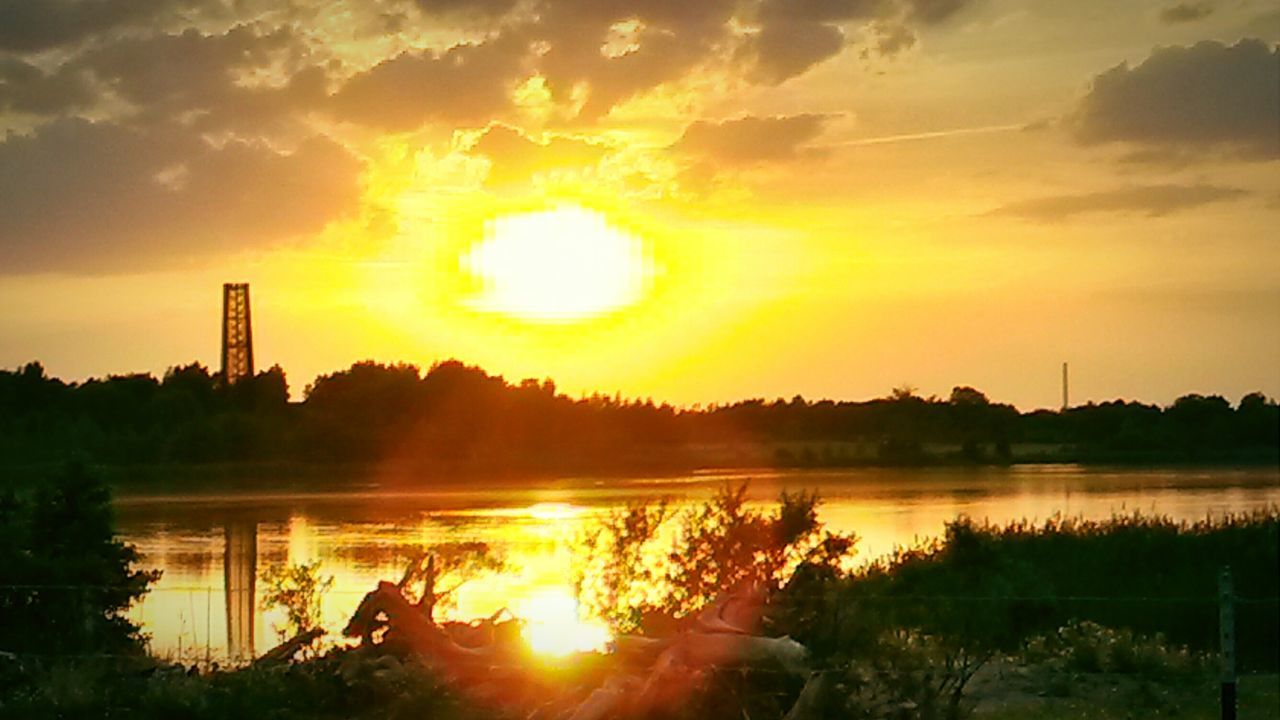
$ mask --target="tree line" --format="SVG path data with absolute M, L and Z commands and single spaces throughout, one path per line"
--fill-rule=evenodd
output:
M 619 471 L 741 465 L 836 466 L 866 464 L 999 463 L 1026 461 L 1135 462 L 1274 462 L 1280 455 L 1280 407 L 1261 393 L 1250 393 L 1233 405 L 1222 396 L 1185 395 L 1167 407 L 1123 400 L 1023 413 L 970 387 L 955 387 L 947 398 L 922 397 L 908 387 L 869 401 L 754 400 L 692 408 L 599 394 L 574 398 L 558 391 L 552 380 L 511 381 L 451 359 L 423 371 L 414 365 L 362 362 L 318 378 L 305 388 L 302 402 L 291 402 L 286 373 L 278 365 L 230 385 L 198 362 L 171 368 L 160 379 L 150 374 L 117 375 L 75 383 L 51 377 L 37 361 L 0 373 L 0 465 L 41 464 L 73 458 L 101 464 L 192 464 L 253 462 L 387 464 L 409 471 L 438 469 L 530 472 Z

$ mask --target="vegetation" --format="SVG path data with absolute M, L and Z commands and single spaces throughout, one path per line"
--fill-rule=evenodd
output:
M 835 653 L 886 626 L 914 628 L 952 642 L 979 657 L 1021 650 L 1031 638 L 1080 620 L 1147 636 L 1159 636 L 1202 653 L 1217 649 L 1218 577 L 1221 567 L 1231 566 L 1236 593 L 1242 598 L 1236 612 L 1240 632 L 1238 650 L 1244 670 L 1275 672 L 1277 668 L 1278 624 L 1280 510 L 1274 509 L 1185 525 L 1163 517 L 1121 516 L 1102 522 L 1058 518 L 1037 526 L 1026 523 L 994 526 L 961 519 L 949 525 L 944 538 L 903 551 L 844 580 L 831 582 L 804 570 L 788 588 L 794 595 L 795 631 L 801 640 Z
M 136 654 L 143 650 L 140 630 L 122 615 L 160 577 L 158 572 L 137 569 L 139 557 L 135 549 L 114 539 L 108 487 L 81 465 L 72 464 L 30 490 L 0 489 L 0 652 L 54 654 L 93 652 Z
M 680 701 L 665 718 L 780 717 L 807 692 L 813 717 L 949 720 L 967 717 L 1074 717 L 1072 707 L 1100 718 L 1175 713 L 1212 718 L 1217 570 L 1230 564 L 1241 600 L 1238 623 L 1243 672 L 1277 672 L 1279 509 L 1191 524 L 1135 515 L 1099 522 L 1071 520 L 991 526 L 958 519 L 942 538 L 861 568 L 851 565 L 856 538 L 828 533 L 818 519 L 816 496 L 783 494 L 774 508 L 750 507 L 743 487 L 725 487 L 709 504 L 675 513 L 664 503 L 626 508 L 585 537 L 578 578 L 584 601 L 605 612 L 618 628 L 660 636 L 689 626 L 692 617 L 728 592 L 759 604 L 734 610 L 732 622 L 762 622 L 767 636 L 790 635 L 809 649 L 810 681 L 760 665 L 742 669 L 691 668 L 669 692 Z M 436 669 L 410 659 L 371 658 L 340 648 L 302 662 L 224 670 L 175 667 L 142 655 L 137 631 L 119 616 L 155 576 L 135 569 L 136 553 L 112 539 L 106 491 L 93 475 L 73 466 L 33 493 L 5 495 L 1 571 L 7 584 L 0 629 L 0 715 L 35 718 L 88 717 L 462 718 L 497 718 L 476 690 L 451 686 Z M 268 598 L 291 609 L 296 630 L 313 626 L 324 581 L 314 565 L 267 572 Z M 465 580 L 468 567 L 482 573 L 497 566 L 486 548 L 463 543 L 438 549 L 423 572 Z M 546 682 L 592 687 L 593 660 L 586 656 L 578 665 L 548 675 Z M 89 586 L 96 591 L 68 605 L 44 587 Z M 1249 682 L 1241 707 L 1249 713 L 1275 693 Z
M 956 387 L 946 399 L 918 397 L 910 388 L 897 388 L 890 397 L 861 402 L 756 399 L 720 406 L 686 408 L 600 395 L 574 399 L 558 392 L 551 381 L 525 380 L 515 384 L 453 360 L 435 365 L 423 376 L 417 367 L 364 362 L 316 379 L 299 403 L 290 403 L 285 372 L 277 366 L 228 387 L 199 363 L 172 368 L 160 379 L 142 373 L 69 384 L 48 376 L 38 362 L 0 373 L 0 457 L 9 466 L 58 462 L 69 456 L 109 465 L 241 463 L 380 463 L 414 473 L 627 471 L 734 465 L 831 466 L 864 464 L 1003 463 L 1018 461 L 1146 462 L 1275 462 L 1280 456 L 1280 406 L 1258 392 L 1244 396 L 1234 408 L 1221 396 L 1186 395 L 1166 408 L 1126 401 L 1022 413 L 969 387 Z
M 755 582 L 766 589 L 768 633 L 795 637 L 812 652 L 814 665 L 833 677 L 823 706 L 843 717 L 955 718 L 974 709 L 968 688 L 993 667 L 1025 666 L 1045 693 L 1056 683 L 1086 687 L 1080 676 L 1126 676 L 1163 688 L 1205 684 L 1213 665 L 1205 658 L 1217 649 L 1218 569 L 1230 565 L 1235 579 L 1241 668 L 1245 672 L 1277 672 L 1279 509 L 1190 524 L 1141 515 L 1119 516 L 1103 523 L 1068 519 L 994 526 L 961 519 L 949 525 L 945 537 L 900 552 L 885 561 L 850 570 L 855 538 L 826 534 L 816 518 L 814 497 L 783 496 L 772 513 L 746 507 L 741 488 L 726 488 L 706 506 L 673 515 L 663 503 L 626 508 L 587 536 L 579 582 L 588 605 L 607 615 L 619 629 L 651 632 L 708 604 L 719 589 Z M 788 691 L 773 678 L 754 676 L 749 690 L 710 683 L 707 708 L 736 708 Z M 772 710 L 757 708 L 749 716 L 769 717 Z M 1134 703 L 1147 696 L 1135 690 Z
M 579 597 L 590 614 L 608 620 L 617 632 L 634 632 L 693 614 L 727 591 L 751 587 L 764 596 L 776 592 L 800 563 L 832 567 L 851 554 L 856 538 L 825 531 L 817 518 L 817 496 L 782 494 L 774 512 L 764 512 L 748 507 L 746 484 L 736 487 L 726 486 L 709 502 L 677 514 L 669 513 L 666 503 L 636 504 L 609 516 L 580 540 L 582 550 L 576 580 Z
M 334 576 L 321 576 L 318 562 L 293 565 L 276 564 L 265 567 L 259 574 L 264 587 L 261 605 L 266 610 L 277 608 L 283 609 L 286 614 L 286 624 L 274 628 L 281 641 L 300 635 L 319 626 L 321 615 L 323 596 L 333 586 Z
M 101 718 L 219 720 L 230 718 L 271 718 L 275 720 L 344 720 L 365 718 L 381 720 L 449 720 L 493 718 L 492 714 L 473 706 L 421 668 L 388 667 L 355 674 L 342 674 L 343 653 L 338 652 L 297 664 L 200 672 L 151 660 L 69 659 L 55 664 L 32 662 L 0 664 L 0 716 L 33 720 L 62 720 L 66 718 Z

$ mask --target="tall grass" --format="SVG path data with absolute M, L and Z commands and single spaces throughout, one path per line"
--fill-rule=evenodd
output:
M 1033 636 L 1052 631 L 1072 621 L 1086 621 L 1147 635 L 1161 634 L 1171 642 L 1202 651 L 1215 651 L 1218 640 L 1218 576 L 1228 566 L 1234 579 L 1239 653 L 1243 670 L 1276 670 L 1280 636 L 1276 597 L 1280 592 L 1280 509 L 1273 508 L 1190 523 L 1141 514 L 1119 515 L 1103 522 L 1059 517 L 1040 524 L 1017 522 L 1002 526 L 960 519 L 948 525 L 943 538 L 906 549 L 839 582 L 810 582 L 802 571 L 788 587 L 790 616 L 801 636 L 828 650 L 882 627 L 913 627 L 978 648 L 1013 651 Z

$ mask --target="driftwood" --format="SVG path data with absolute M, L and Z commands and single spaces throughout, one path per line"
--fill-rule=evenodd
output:
M 254 661 L 253 665 L 263 665 L 287 662 L 293 659 L 299 651 L 308 646 L 325 634 L 325 630 L 318 626 L 302 631 L 263 654 Z
M 423 615 L 418 607 L 407 600 L 396 585 L 383 581 L 376 589 L 365 596 L 343 632 L 347 637 L 360 637 L 365 645 L 374 644 L 374 635 L 384 628 L 398 640 L 407 644 L 412 651 L 426 659 L 441 660 L 451 663 L 471 663 L 486 660 L 493 654 L 494 647 L 465 647 L 454 640 L 442 627 Z
M 724 595 L 692 619 L 680 621 L 683 629 L 666 637 L 618 636 L 604 668 L 604 674 L 585 687 L 554 689 L 544 686 L 537 669 L 524 667 L 519 622 L 504 612 L 470 623 L 437 623 L 430 614 L 430 605 L 408 601 L 402 591 L 411 579 L 426 576 L 431 594 L 432 565 L 418 558 L 399 584 L 382 582 L 362 600 L 343 633 L 360 639 L 364 653 L 415 659 L 439 670 L 442 676 L 478 700 L 504 706 L 508 711 L 522 710 L 529 719 L 602 720 L 609 718 L 637 718 L 682 704 L 698 688 L 706 674 L 719 668 L 772 667 L 809 680 L 785 720 L 815 720 L 821 716 L 817 704 L 825 683 L 824 674 L 810 674 L 807 648 L 788 637 L 766 637 L 756 634 L 761 623 L 764 592 L 755 586 Z M 541 707 L 528 712 L 533 697 Z

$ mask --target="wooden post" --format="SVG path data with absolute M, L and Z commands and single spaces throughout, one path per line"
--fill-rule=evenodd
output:
M 1224 566 L 1220 571 L 1219 581 L 1221 666 L 1221 687 L 1220 700 L 1222 720 L 1237 720 L 1237 686 L 1236 667 L 1234 601 L 1233 584 L 1230 568 Z

